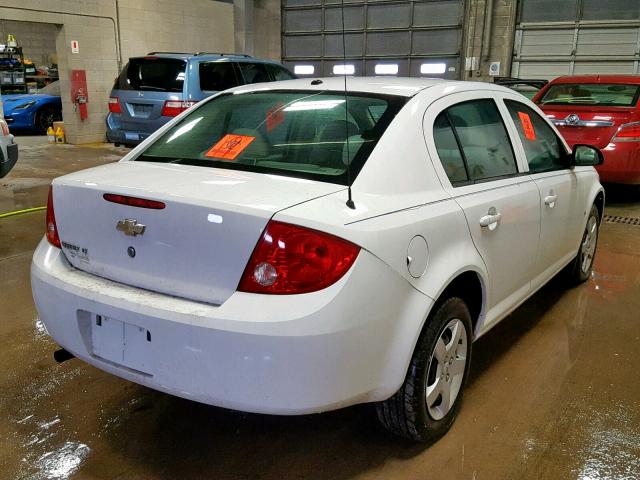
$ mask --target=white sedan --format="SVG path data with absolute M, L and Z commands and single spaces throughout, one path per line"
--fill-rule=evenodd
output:
M 459 409 L 473 343 L 563 269 L 569 283 L 583 282 L 590 276 L 605 196 L 593 166 L 602 160 L 599 150 L 579 145 L 571 152 L 556 130 L 535 105 L 509 89 L 488 84 L 427 79 L 348 78 L 346 95 L 342 78 L 279 82 L 239 87 L 209 98 L 175 119 L 118 162 L 54 179 L 48 205 L 46 235 L 33 256 L 32 289 L 39 314 L 51 336 L 69 353 L 105 371 L 167 393 L 221 407 L 272 414 L 303 414 L 375 401 L 380 422 L 392 432 L 419 441 L 430 441 L 446 433 Z
M 0 178 L 5 177 L 11 171 L 18 159 L 18 146 L 15 142 L 14 136 L 9 131 L 8 125 L 4 119 L 0 118 Z

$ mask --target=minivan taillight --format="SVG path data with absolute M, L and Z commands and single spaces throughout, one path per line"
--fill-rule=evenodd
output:
M 335 283 L 351 268 L 359 253 L 360 247 L 341 238 L 319 231 L 277 221 L 270 221 L 257 244 L 241 278 L 238 290 L 251 293 L 276 294 L 297 294 L 313 292 L 327 287 Z
M 52 186 L 50 186 L 48 197 L 47 207 L 46 214 L 46 237 L 50 244 L 58 248 L 61 248 L 61 243 L 58 234 L 54 210 L 52 190 Z
M 197 103 L 197 101 L 187 101 L 167 100 L 164 104 L 161 115 L 164 116 L 170 116 L 170 117 L 179 115 L 181 113 Z
M 634 122 L 621 125 L 611 141 L 617 143 L 620 142 L 640 142 L 640 122 Z
M 121 108 L 120 104 L 119 99 L 118 97 L 110 97 L 109 100 L 108 104 L 109 110 L 111 113 L 121 113 Z

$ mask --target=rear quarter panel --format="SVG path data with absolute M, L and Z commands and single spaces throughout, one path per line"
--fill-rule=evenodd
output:
M 472 242 L 463 212 L 441 185 L 426 147 L 422 123 L 424 112 L 432 100 L 429 95 L 420 94 L 410 100 L 396 117 L 379 142 L 353 185 L 354 210 L 346 206 L 347 194 L 346 190 L 278 212 L 274 219 L 302 225 L 331 233 L 354 242 L 374 255 L 419 292 L 436 300 L 451 281 L 460 273 L 471 270 L 477 273 L 482 283 L 486 285 L 486 268 Z M 426 259 L 412 259 L 425 261 L 426 267 L 421 276 L 413 277 L 408 268 L 408 246 L 415 236 L 423 236 L 427 245 Z M 410 329 L 413 336 L 417 337 L 429 312 L 423 312 L 414 318 Z

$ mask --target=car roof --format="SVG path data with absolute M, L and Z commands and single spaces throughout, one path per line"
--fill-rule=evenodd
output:
M 348 92 L 381 94 L 408 97 L 412 97 L 421 91 L 434 86 L 440 86 L 444 94 L 454 91 L 480 90 L 513 93 L 513 90 L 495 84 L 482 82 L 462 81 L 433 78 L 398 77 L 346 77 L 346 88 Z M 328 91 L 345 92 L 345 77 L 337 76 L 336 77 L 314 78 L 309 78 L 245 85 L 229 89 L 235 93 L 259 91 L 288 90 L 315 91 Z
M 588 83 L 617 83 L 636 84 L 640 84 L 640 75 L 574 75 L 570 76 L 561 76 L 551 81 L 552 84 L 565 84 Z
M 267 63 L 280 65 L 279 63 L 273 60 L 256 58 L 249 55 L 230 53 L 221 53 L 199 52 L 190 53 L 184 52 L 151 52 L 146 55 L 131 57 L 132 58 L 156 57 L 189 60 L 194 59 L 211 61 L 212 60 L 224 60 L 240 62 Z

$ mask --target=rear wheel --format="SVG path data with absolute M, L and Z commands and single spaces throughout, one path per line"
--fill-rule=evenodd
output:
M 53 125 L 53 121 L 59 121 L 61 117 L 60 113 L 54 108 L 49 106 L 45 106 L 39 110 L 36 114 L 35 122 L 35 126 L 39 133 L 46 134 L 48 128 Z
M 453 423 L 461 404 L 464 386 L 470 365 L 472 330 L 470 313 L 464 301 L 457 297 L 452 297 L 439 304 L 428 320 L 416 346 L 405 381 L 398 391 L 390 398 L 376 405 L 377 416 L 381 424 L 392 433 L 419 442 L 428 442 L 436 440 L 445 434 Z
M 597 244 L 599 231 L 600 217 L 597 207 L 594 204 L 591 208 L 587 221 L 578 253 L 573 261 L 569 265 L 566 272 L 568 282 L 575 285 L 586 281 L 591 275 Z

